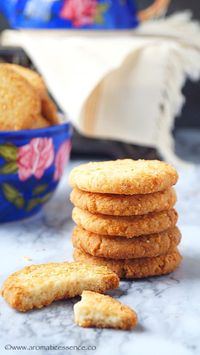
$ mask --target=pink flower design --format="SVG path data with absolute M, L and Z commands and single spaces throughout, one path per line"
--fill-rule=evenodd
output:
M 45 170 L 49 168 L 53 162 L 54 158 L 54 149 L 53 142 L 51 138 L 35 138 L 30 141 L 30 143 L 23 146 L 18 149 L 17 156 L 18 173 L 20 181 L 24 181 L 33 176 L 37 179 L 41 179 L 44 174 Z
M 67 162 L 69 158 L 71 148 L 71 144 L 70 141 L 65 141 L 60 147 L 56 156 L 55 161 L 55 165 L 56 169 L 54 175 L 54 180 L 58 180 L 60 179 L 62 175 Z
M 64 0 L 64 4 L 62 9 L 61 10 L 60 16 L 65 19 L 71 20 L 73 24 L 75 27 L 79 27 L 85 25 L 89 25 L 93 23 L 94 21 L 94 17 L 96 13 L 97 7 L 97 0 Z

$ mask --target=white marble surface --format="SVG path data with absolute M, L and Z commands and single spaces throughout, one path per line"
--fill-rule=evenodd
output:
M 180 181 L 177 187 L 179 199 L 177 206 L 180 216 L 179 225 L 182 231 L 183 237 L 181 249 L 184 258 L 180 268 L 172 274 L 164 277 L 151 278 L 147 280 L 121 282 L 119 289 L 111 292 L 113 296 L 131 306 L 138 312 L 139 324 L 136 329 L 129 332 L 109 330 L 83 329 L 75 325 L 73 321 L 73 305 L 78 299 L 57 302 L 46 308 L 24 314 L 16 312 L 7 305 L 1 297 L 0 302 L 0 354 L 18 353 L 27 354 L 33 353 L 38 354 L 84 354 L 104 355 L 108 354 L 121 355 L 167 355 L 171 354 L 182 355 L 200 355 L 200 214 L 200 166 L 186 170 L 180 171 Z M 26 221 L 4 225 L 0 226 L 0 284 L 12 272 L 32 263 L 38 263 L 52 261 L 72 260 L 72 249 L 70 237 L 73 226 L 70 215 L 71 209 L 68 199 L 70 189 L 65 176 L 56 194 L 40 215 Z M 37 346 L 36 350 L 14 350 L 14 346 Z M 79 346 L 83 347 L 94 346 L 96 350 L 76 350 L 68 347 Z M 67 347 L 65 349 L 47 350 L 51 346 Z M 79 162 L 70 164 L 69 169 Z M 8 351 L 4 348 L 8 344 Z M 32 259 L 27 261 L 26 257 Z

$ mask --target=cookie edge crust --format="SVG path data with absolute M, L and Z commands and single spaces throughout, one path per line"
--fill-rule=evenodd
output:
M 120 260 L 115 261 L 111 259 L 96 257 L 91 256 L 83 251 L 84 250 L 74 249 L 73 257 L 76 262 L 81 260 L 87 263 L 87 262 L 93 265 L 106 265 L 118 275 L 120 279 L 137 279 L 151 277 L 156 276 L 160 276 L 168 274 L 176 270 L 182 261 L 182 257 L 177 247 L 174 251 L 169 254 L 156 257 L 152 258 L 145 258 L 124 260 Z M 154 266 L 155 270 L 151 267 Z
M 155 257 L 161 255 L 168 254 L 177 247 L 181 240 L 181 234 L 180 230 L 176 226 L 169 229 L 163 232 L 153 234 L 130 239 L 131 238 L 115 237 L 105 236 L 89 232 L 80 227 L 76 226 L 73 231 L 72 236 L 72 241 L 73 247 L 83 250 L 84 252 L 93 256 L 101 257 L 115 260 L 126 259 L 130 259 L 150 257 Z M 162 242 L 162 238 L 164 239 L 164 244 L 157 244 Z M 141 247 L 141 251 L 139 251 L 140 245 Z M 106 242 L 108 243 L 106 246 Z
M 78 207 L 81 209 L 86 210 L 93 214 L 99 214 L 115 216 L 123 216 L 144 215 L 153 212 L 160 212 L 164 210 L 168 210 L 173 208 L 177 201 L 177 197 L 174 188 L 170 188 L 165 190 L 149 194 L 139 195 L 125 195 L 92 193 L 92 192 L 83 191 L 75 187 L 70 194 L 70 200 L 74 206 Z
M 113 236 L 118 236 L 128 238 L 138 237 L 144 235 L 148 235 L 154 233 L 159 233 L 172 227 L 176 225 L 178 218 L 178 212 L 174 209 L 158 212 L 153 212 L 146 215 L 138 216 L 110 216 L 106 215 L 94 214 L 76 207 L 74 207 L 72 211 L 72 218 L 75 223 L 84 229 L 97 234 Z

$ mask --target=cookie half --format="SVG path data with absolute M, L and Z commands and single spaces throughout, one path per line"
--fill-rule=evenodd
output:
M 112 216 L 97 214 L 93 214 L 87 211 L 81 209 L 77 207 L 75 207 L 72 212 L 72 218 L 76 224 L 84 229 L 97 234 L 115 236 L 120 236 L 130 238 L 161 232 L 175 226 L 177 221 L 178 215 L 175 209 L 167 210 L 169 211 L 155 212 L 151 213 L 141 216 L 127 216 L 129 217 L 121 216 Z
M 113 271 L 121 278 L 131 279 L 135 279 L 162 275 L 167 274 L 174 271 L 179 265 L 182 259 L 181 255 L 177 249 L 165 255 L 149 258 L 128 259 L 120 260 L 116 260 L 97 257 L 92 256 L 79 249 L 74 249 L 74 260 L 79 261 L 93 265 L 101 265 L 109 267 Z
M 83 164 L 73 169 L 69 178 L 71 186 L 86 191 L 98 193 L 121 194 L 143 194 L 152 193 L 165 190 L 175 184 L 176 184 L 178 177 L 176 170 L 171 166 L 164 162 L 156 160 L 139 160 L 125 159 L 123 160 L 101 162 L 92 162 L 87 164 Z
M 28 266 L 21 270 L 10 275 L 4 283 L 2 291 L 2 295 L 11 306 L 16 309 L 23 312 L 36 308 L 41 308 L 50 304 L 54 301 L 57 300 L 74 297 L 82 294 L 83 290 L 89 290 L 99 292 L 104 292 L 110 289 L 117 288 L 119 284 L 119 280 L 116 274 L 106 267 L 96 265 L 95 267 L 87 264 L 70 262 L 65 262 L 61 263 L 51 263 Z
M 146 236 L 135 238 L 130 239 L 119 237 L 115 237 L 104 236 L 86 231 L 80 227 L 75 227 L 72 237 L 72 242 L 74 247 L 82 250 L 91 255 L 99 257 L 103 257 L 113 259 L 129 259 L 136 258 L 153 257 L 169 253 L 171 251 L 180 243 L 181 237 L 181 233 L 177 227 L 173 227 L 163 232 Z
M 129 307 L 123 304 L 117 300 L 109 296 L 100 294 L 95 292 L 87 291 L 83 291 L 81 301 L 75 304 L 74 307 L 75 322 L 80 326 L 83 327 L 111 328 L 117 329 L 128 330 L 134 328 L 137 324 L 137 314 Z
M 70 196 L 70 200 L 75 206 L 88 211 L 95 214 L 96 213 L 115 216 L 126 216 L 141 215 L 146 214 L 152 212 L 157 212 L 171 209 L 175 204 L 177 200 L 175 190 L 172 188 L 162 191 L 154 193 L 149 194 L 137 195 L 129 195 L 107 194 L 93 193 L 81 190 L 74 188 Z

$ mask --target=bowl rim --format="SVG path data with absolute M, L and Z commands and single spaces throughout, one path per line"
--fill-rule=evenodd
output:
M 60 131 L 63 131 L 63 129 L 67 128 L 70 135 L 72 135 L 72 126 L 70 122 L 69 121 L 57 125 L 53 125 L 48 127 L 32 129 L 21 130 L 11 131 L 13 130 L 5 131 L 0 131 L 0 138 L 3 138 L 8 136 L 12 136 L 19 137 L 23 135 L 29 136 L 46 133 L 56 133 Z

